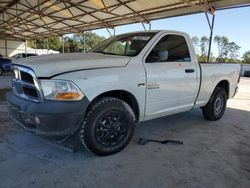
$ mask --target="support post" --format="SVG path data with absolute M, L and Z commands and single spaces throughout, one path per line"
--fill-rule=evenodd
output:
M 5 56 L 8 57 L 8 53 L 7 44 L 7 39 L 5 39 Z
M 37 42 L 35 37 L 35 55 L 37 51 Z
M 143 22 L 141 22 L 142 25 L 145 31 L 146 31 L 146 28 Z
M 111 38 L 112 36 L 112 35 L 108 28 L 105 29 L 108 31 L 108 32 L 110 36 Z
M 83 36 L 84 42 L 83 40 L 84 44 L 84 53 L 86 53 L 86 40 L 85 31 L 83 32 Z
M 62 53 L 64 53 L 64 36 L 62 34 Z
M 48 55 L 49 53 L 49 46 L 48 37 L 46 40 L 47 52 Z
M 27 40 L 26 39 L 24 40 L 25 44 L 25 53 L 27 57 Z
M 210 22 L 207 12 L 205 12 L 206 17 L 209 25 L 210 30 L 209 45 L 208 51 L 207 62 L 211 61 L 210 60 L 211 52 L 212 41 L 213 37 L 214 24 L 215 20 L 215 14 L 212 15 L 212 23 Z
M 150 32 L 151 28 L 151 22 L 149 21 L 145 22 L 141 22 L 142 25 L 144 30 L 146 31 L 147 29 L 145 25 L 146 23 L 148 25 L 148 29 Z

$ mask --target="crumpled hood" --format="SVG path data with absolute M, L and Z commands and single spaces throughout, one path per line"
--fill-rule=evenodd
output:
M 65 54 L 47 55 L 37 56 L 19 59 L 13 62 L 13 64 L 21 65 L 29 67 L 34 70 L 37 77 L 48 77 L 65 72 L 78 70 L 91 69 L 99 68 L 120 67 L 125 66 L 129 61 L 131 57 L 126 57 L 110 55 L 106 55 L 99 53 L 67 53 Z

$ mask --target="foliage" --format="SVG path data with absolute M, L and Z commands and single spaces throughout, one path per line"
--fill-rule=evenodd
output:
M 79 43 L 75 40 L 74 39 L 74 38 L 69 37 L 65 37 L 64 40 L 64 51 L 65 53 L 69 52 L 67 53 L 72 52 L 78 52 L 79 50 Z M 62 48 L 60 49 L 61 53 L 63 51 Z
M 243 63 L 245 63 L 250 64 L 250 51 L 248 51 L 244 53 L 243 58 Z
M 61 44 L 61 38 L 57 36 L 53 36 L 48 38 L 48 48 L 54 50 L 59 51 L 62 45 Z M 28 42 L 28 46 L 32 48 L 43 49 L 47 49 L 47 40 L 41 39 L 37 39 L 36 41 L 34 40 L 29 40 Z
M 48 39 L 49 46 L 49 49 L 52 49 L 56 51 L 59 51 L 62 45 L 61 42 L 61 37 L 55 36 L 51 37 Z
M 241 60 L 238 59 L 239 55 L 239 51 L 241 47 L 234 42 L 230 42 L 228 38 L 225 36 L 220 36 L 216 35 L 214 38 L 214 42 L 217 44 L 218 50 L 218 55 L 217 57 L 213 57 L 212 52 L 211 55 L 210 61 L 213 62 L 215 61 L 220 62 L 224 62 L 241 63 Z M 201 62 L 207 61 L 208 48 L 209 42 L 209 38 L 205 36 L 202 36 L 200 39 L 196 36 L 195 35 L 192 39 L 193 44 L 199 61 L 203 61 Z
M 239 50 L 241 47 L 234 42 L 229 42 L 229 40 L 228 38 L 224 36 L 219 36 L 217 34 L 214 38 L 214 40 L 217 44 L 218 48 L 218 56 L 217 60 L 220 62 L 225 62 L 229 59 L 233 60 L 238 58 L 239 54 Z
M 199 62 L 207 62 L 207 60 L 208 56 L 206 55 L 197 55 L 197 58 Z M 210 58 L 210 62 L 215 62 L 216 60 L 216 56 L 215 58 L 211 52 Z
M 79 42 L 79 47 L 83 52 L 84 50 L 84 39 L 85 41 L 85 50 L 88 51 L 100 43 L 104 40 L 105 40 L 105 37 L 97 35 L 96 33 L 90 32 L 84 32 L 86 33 L 82 33 L 74 34 L 73 38 L 75 42 L 76 41 Z
M 208 57 L 206 56 L 208 55 L 197 55 L 197 58 L 199 62 L 206 62 Z
M 84 38 L 85 40 L 85 50 L 87 51 L 91 49 L 104 40 L 105 40 L 105 37 L 100 36 L 95 33 L 91 32 L 85 32 L 85 34 L 82 33 L 76 34 L 75 34 L 72 36 L 66 36 L 64 39 L 64 52 L 75 52 L 84 51 Z M 48 45 L 49 49 L 51 49 L 62 52 L 63 51 L 62 46 L 62 38 L 57 36 L 53 36 L 48 38 Z M 35 41 L 36 40 L 32 40 L 28 41 L 28 46 L 32 48 L 45 49 L 47 49 L 47 40 L 42 39 L 38 39 Z
M 217 35 L 214 37 L 214 41 L 217 43 L 218 49 L 218 59 L 222 59 L 224 55 L 225 56 L 226 56 L 228 52 L 226 47 L 229 42 L 227 41 L 229 41 L 227 37 L 223 36 L 222 37 Z
M 192 42 L 195 49 L 196 54 L 199 54 L 200 49 L 199 51 L 200 46 L 199 44 L 200 42 L 200 40 L 197 36 L 193 36 L 195 37 L 192 37 Z
M 110 52 L 116 54 L 123 54 L 125 53 L 126 43 L 123 42 L 123 44 L 121 41 L 117 41 L 115 42 L 109 46 L 103 51 L 108 52 Z
M 201 51 L 201 55 L 204 56 L 208 54 L 208 49 L 209 41 L 208 37 L 204 36 L 202 38 L 201 36 L 200 45 Z

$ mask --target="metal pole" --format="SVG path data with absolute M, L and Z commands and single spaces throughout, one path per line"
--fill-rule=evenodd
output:
M 25 53 L 27 57 L 27 43 L 26 38 L 24 42 L 25 42 Z
M 36 41 L 36 37 L 35 39 L 35 55 L 36 53 L 37 45 Z
M 5 39 L 5 56 L 7 57 L 8 56 L 7 43 L 7 39 Z
M 207 12 L 205 12 L 206 17 L 210 30 L 212 29 L 212 28 L 209 17 Z
M 62 53 L 64 53 L 64 36 L 62 34 Z
M 48 49 L 49 49 L 49 45 L 48 38 L 46 40 L 47 50 L 47 54 L 49 54 Z
M 86 42 L 85 31 L 83 32 L 84 44 L 84 53 L 86 53 Z
M 146 28 L 143 22 L 141 22 L 142 25 L 145 31 L 146 31 Z
M 108 32 L 110 36 L 111 38 L 112 36 L 112 35 L 108 28 L 105 29 L 108 31 Z
M 211 61 L 210 60 L 211 52 L 211 48 L 213 35 L 214 23 L 215 19 L 215 15 L 213 13 L 212 19 L 212 23 L 210 28 L 210 32 L 209 45 L 208 53 L 207 62 Z

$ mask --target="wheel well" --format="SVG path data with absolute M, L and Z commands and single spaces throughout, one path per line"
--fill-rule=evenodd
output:
M 229 82 L 227 80 L 223 80 L 219 82 L 216 87 L 220 87 L 224 89 L 225 89 L 226 93 L 227 93 L 227 97 L 229 97 Z
M 137 101 L 133 94 L 130 93 L 130 92 L 123 90 L 112 90 L 114 91 L 109 91 L 101 94 L 96 97 L 90 104 L 91 104 L 98 99 L 105 97 L 112 97 L 120 99 L 126 102 L 131 107 L 135 114 L 136 120 L 137 122 L 139 119 L 139 115 L 140 115 L 138 102 Z

